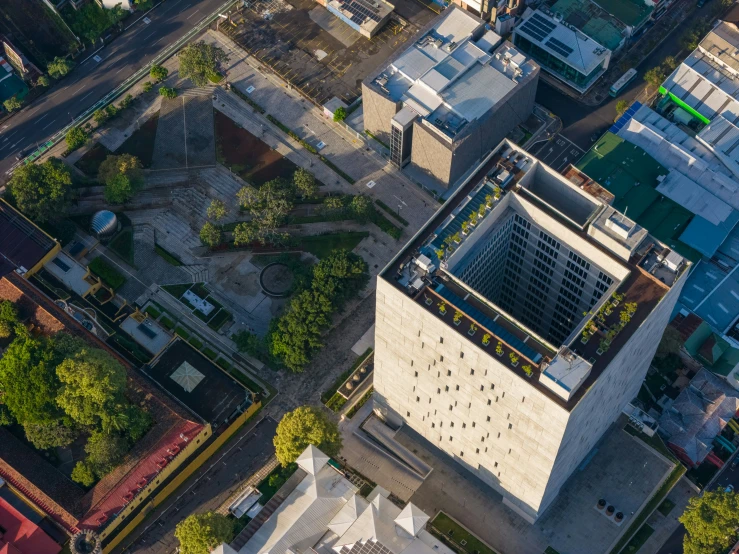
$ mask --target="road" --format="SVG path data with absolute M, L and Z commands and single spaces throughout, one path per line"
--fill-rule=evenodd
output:
M 135 22 L 138 15 L 132 16 L 127 30 L 97 53 L 99 60 L 92 58 L 85 60 L 48 92 L 12 118 L 0 130 L 0 182 L 11 166 L 15 164 L 17 154 L 42 143 L 115 88 L 162 51 L 170 44 L 176 41 L 223 4 L 225 0 L 165 0 L 147 14 L 148 25 L 143 18 Z
M 675 29 L 667 39 L 639 65 L 637 76 L 617 99 L 609 97 L 603 104 L 594 107 L 583 105 L 540 79 L 537 91 L 536 101 L 561 118 L 563 125 L 562 135 L 584 150 L 588 150 L 592 145 L 591 137 L 595 134 L 602 135 L 613 123 L 616 113 L 616 103 L 622 99 L 631 102 L 645 88 L 644 73 L 653 67 L 660 65 L 667 56 L 677 57 L 681 50 L 679 39 L 688 28 L 695 23 L 695 11 L 692 11 Z
M 224 452 L 220 452 L 207 461 L 205 465 L 138 527 L 114 552 L 129 554 L 171 554 L 175 552 L 178 542 L 174 535 L 174 529 L 177 523 L 189 515 L 216 509 L 247 479 L 264 465 L 274 453 L 272 441 L 276 431 L 277 421 L 268 417 L 262 420 L 252 429 L 242 429 L 227 445 Z

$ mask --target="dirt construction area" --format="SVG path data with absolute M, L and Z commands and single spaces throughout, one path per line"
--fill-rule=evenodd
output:
M 241 8 L 232 18 L 233 25 L 224 22 L 219 29 L 237 42 L 260 61 L 270 67 L 284 80 L 300 90 L 319 106 L 335 96 L 349 104 L 361 95 L 361 81 L 416 35 L 416 33 L 437 15 L 417 0 L 398 0 L 392 17 L 382 30 L 371 39 L 365 38 L 335 17 L 313 0 L 256 0 Z

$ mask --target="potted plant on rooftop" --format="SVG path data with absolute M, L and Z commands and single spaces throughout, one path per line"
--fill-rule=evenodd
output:
M 492 208 L 493 200 L 493 196 L 491 195 L 486 195 L 485 198 L 485 205 L 487 209 L 491 209 Z
M 447 310 L 446 308 L 446 304 L 444 301 L 440 301 L 438 305 L 439 309 L 439 313 L 442 315 L 445 315 Z
M 494 196 L 496 200 L 500 199 L 502 193 L 502 189 L 498 186 L 496 185 L 494 188 Z
M 479 218 L 478 213 L 474 212 L 470 215 L 469 220 L 469 222 L 470 226 L 475 227 L 478 222 Z
M 489 333 L 485 333 L 482 338 L 482 342 L 483 346 L 487 347 L 490 343 L 490 340 L 491 336 Z
M 477 327 L 474 323 L 472 323 L 468 331 L 468 335 L 470 336 L 474 336 L 478 328 Z
M 460 244 L 462 240 L 460 235 L 459 233 L 455 233 L 452 237 L 453 241 L 457 244 Z
M 511 352 L 509 355 L 510 360 L 512 365 L 515 367 L 518 365 L 519 361 L 519 357 L 515 352 Z
M 461 312 L 457 310 L 454 315 L 453 321 L 455 326 L 459 326 L 461 322 L 463 316 L 462 312 Z
M 466 236 L 469 232 L 469 223 L 470 222 L 464 221 L 461 226 L 462 234 Z
M 582 333 L 581 343 L 583 344 L 587 344 L 592 335 L 588 328 L 585 328 Z
M 522 369 L 528 378 L 532 377 L 533 373 L 533 371 L 530 365 L 527 364 L 527 365 L 522 366 Z
M 429 296 L 428 295 L 424 295 L 424 303 L 428 306 L 429 306 L 433 303 L 433 299 Z
M 495 353 L 500 357 L 502 357 L 504 353 L 503 347 L 501 342 L 499 341 L 496 346 Z

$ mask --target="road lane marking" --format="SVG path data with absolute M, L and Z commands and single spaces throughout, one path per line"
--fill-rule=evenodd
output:
M 154 31 L 148 35 L 147 36 L 143 38 L 143 40 L 147 40 L 157 33 L 157 31 Z
M 90 91 L 90 92 L 81 98 L 80 101 L 83 100 L 94 92 L 95 91 Z
M 199 9 L 196 9 L 191 15 L 186 18 L 188 20 L 192 17 L 198 13 Z
M 41 129 L 44 130 L 54 123 L 54 121 L 52 121 L 43 128 Z
M 121 68 L 117 71 L 114 73 L 117 74 L 124 69 L 126 68 L 124 67 Z
M 45 114 L 36 121 L 36 123 L 38 123 L 50 114 L 47 114 L 49 113 Z

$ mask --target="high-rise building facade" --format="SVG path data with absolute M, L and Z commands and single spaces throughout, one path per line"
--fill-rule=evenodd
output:
M 684 282 L 689 263 L 620 213 L 590 196 L 508 141 L 504 141 L 385 269 L 378 279 L 374 383 L 376 411 L 391 425 L 408 425 L 503 495 L 505 503 L 530 522 L 536 521 L 627 403 L 636 396 Z

